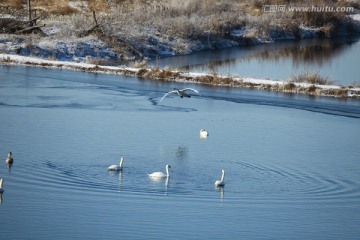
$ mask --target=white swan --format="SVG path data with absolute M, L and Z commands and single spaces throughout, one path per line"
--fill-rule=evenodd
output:
M 123 165 L 122 167 L 123 163 L 124 157 L 122 157 L 121 156 L 119 165 L 112 165 L 108 167 L 108 171 L 122 171 L 123 167 Z
M 209 135 L 209 134 L 205 129 L 201 129 L 200 132 L 200 138 L 203 139 L 208 137 Z
M 147 175 L 150 177 L 153 178 L 163 178 L 167 177 L 167 179 L 170 175 L 169 172 L 169 168 L 171 168 L 171 166 L 167 164 L 166 167 L 166 174 L 162 172 L 155 172 Z
M 6 159 L 6 163 L 10 165 L 11 164 L 13 164 L 13 161 L 12 152 L 9 152 Z
M 3 179 L 0 179 L 0 194 L 4 192 L 3 187 Z
M 224 178 L 225 174 L 225 172 L 223 168 L 222 170 L 222 175 L 221 180 L 216 180 L 215 183 L 215 187 L 220 187 L 225 186 Z
M 176 88 L 173 88 L 175 89 L 167 93 L 161 98 L 160 102 L 168 95 L 172 93 L 177 93 L 181 98 L 185 97 L 190 98 L 191 96 L 185 92 L 189 90 L 193 91 L 199 95 L 200 95 L 198 91 L 194 89 L 190 88 L 187 88 L 180 90 Z

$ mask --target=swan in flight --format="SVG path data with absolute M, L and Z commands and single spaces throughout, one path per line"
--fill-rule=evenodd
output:
M 4 192 L 3 187 L 3 179 L 0 179 L 0 194 Z
M 155 172 L 147 175 L 150 177 L 153 178 L 163 178 L 167 177 L 167 179 L 170 175 L 169 174 L 169 168 L 171 168 L 171 166 L 167 164 L 166 167 L 166 174 L 162 172 Z
M 221 180 L 216 180 L 215 183 L 215 187 L 220 187 L 225 186 L 224 177 L 225 173 L 224 169 L 222 169 L 222 173 Z
M 122 171 L 123 167 L 123 165 L 122 167 L 123 163 L 124 157 L 121 157 L 120 160 L 120 164 L 118 165 L 112 165 L 108 167 L 108 171 Z
M 10 165 L 11 164 L 13 164 L 13 161 L 12 152 L 9 152 L 6 159 L 6 163 Z
M 161 98 L 160 102 L 168 95 L 172 93 L 177 93 L 181 98 L 185 97 L 190 98 L 191 96 L 185 91 L 191 90 L 189 91 L 193 91 L 199 95 L 200 95 L 198 91 L 194 89 L 190 88 L 187 88 L 180 90 L 176 88 L 173 88 L 175 89 L 167 93 Z
M 203 139 L 208 137 L 209 135 L 209 134 L 205 129 L 201 129 L 200 132 L 200 138 Z

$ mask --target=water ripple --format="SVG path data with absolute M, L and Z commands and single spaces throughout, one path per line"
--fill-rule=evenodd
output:
M 281 168 L 245 162 L 236 162 L 246 174 L 241 182 L 231 178 L 224 189 L 217 189 L 213 187 L 212 182 L 208 184 L 200 183 L 194 184 L 192 179 L 180 179 L 175 177 L 170 179 L 167 186 L 165 179 L 158 181 L 151 181 L 141 170 L 130 167 L 124 168 L 124 172 L 107 172 L 104 164 L 74 165 L 67 163 L 58 163 L 48 160 L 44 160 L 30 166 L 24 166 L 24 170 L 29 168 L 35 171 L 14 170 L 21 172 L 22 178 L 17 179 L 24 185 L 34 186 L 40 190 L 45 190 L 91 192 L 101 194 L 122 194 L 138 196 L 145 198 L 162 195 L 177 197 L 184 200 L 205 201 L 216 198 L 223 198 L 229 201 L 281 201 L 285 203 L 293 201 L 304 202 L 311 200 L 326 202 L 357 201 L 360 197 L 360 187 L 358 183 L 345 179 L 340 179 L 315 172 L 307 172 L 296 169 Z
M 242 162 L 238 164 L 241 164 L 250 177 L 251 175 L 258 176 L 262 176 L 263 181 L 265 181 L 264 185 L 271 186 L 270 191 L 276 195 L 276 189 L 279 193 L 282 191 L 290 192 L 292 196 L 303 200 L 310 199 L 328 201 L 343 199 L 355 200 L 360 198 L 360 185 L 353 181 L 343 179 L 339 179 L 334 176 L 325 176 L 321 173 L 317 172 L 306 172 L 296 169 L 277 168 L 272 166 L 267 166 Z

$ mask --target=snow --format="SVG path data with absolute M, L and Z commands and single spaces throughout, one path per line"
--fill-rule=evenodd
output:
M 29 57 L 17 55 L 4 54 L 0 54 L 0 59 L 3 60 L 9 60 L 18 63 L 23 64 L 32 63 L 41 65 L 42 64 L 47 64 L 55 66 L 73 66 L 87 68 L 92 68 L 96 66 L 93 64 L 82 63 L 70 62 L 63 61 L 47 60 L 31 57 Z
M 248 78 L 238 78 L 240 81 L 240 79 L 244 82 L 246 82 L 256 84 L 274 85 L 280 84 L 278 85 L 282 85 L 285 83 L 282 81 L 271 80 L 265 79 L 260 79 L 252 78 L 246 77 Z
M 77 1 L 75 2 L 69 2 L 69 5 L 70 7 L 80 11 L 89 11 L 89 9 L 88 2 L 86 1 Z
M 24 56 L 29 56 L 47 59 L 55 59 L 63 61 L 72 61 L 85 62 L 90 59 L 88 56 L 93 60 L 102 59 L 100 60 L 118 59 L 120 56 L 110 48 L 102 41 L 93 36 L 89 36 L 82 38 L 70 37 L 62 39 L 58 39 L 53 36 L 42 37 L 42 38 L 27 36 L 15 36 L 2 34 L 4 35 L 0 35 L 0 52 L 8 54 L 16 54 Z M 52 28 L 48 31 L 58 31 L 58 28 Z
M 300 30 L 300 37 L 303 38 L 315 38 L 319 33 L 321 29 L 316 27 L 304 26 L 306 25 L 301 24 L 299 28 Z
M 7 18 L 16 19 L 16 17 L 12 15 L 8 14 L 0 14 L 0 18 Z
M 127 72 L 135 76 L 141 68 L 123 67 L 105 66 L 101 66 L 93 64 L 85 63 L 80 63 L 64 61 L 47 60 L 38 58 L 21 56 L 20 55 L 4 54 L 0 54 L 0 62 L 7 63 L 25 64 L 32 65 L 37 65 L 49 67 L 54 67 L 67 69 L 80 70 L 87 69 L 90 71 L 95 71 L 105 73 L 115 74 Z M 232 77 L 233 80 L 245 83 L 250 83 L 256 85 L 270 85 L 268 86 L 284 85 L 290 82 L 282 81 L 266 79 L 261 79 L 246 77 Z M 198 77 L 213 76 L 207 73 L 183 72 L 178 72 L 182 76 L 194 78 Z M 337 89 L 341 89 L 341 86 L 333 85 L 314 85 L 319 89 L 326 90 Z M 350 88 L 348 96 L 351 97 L 359 97 L 360 88 Z M 295 86 L 307 88 L 315 84 L 303 83 L 294 83 Z M 222 78 L 226 78 L 229 76 L 217 76 Z M 179 81 L 177 78 L 175 81 Z
M 351 17 L 351 18 L 356 21 L 360 21 L 360 14 L 354 14 L 349 16 Z

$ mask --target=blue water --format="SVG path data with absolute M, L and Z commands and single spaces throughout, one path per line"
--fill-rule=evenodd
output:
M 24 67 L 0 66 L 0 153 L 4 162 L 0 163 L 0 178 L 4 178 L 4 192 L 1 197 L 0 214 L 0 239 L 219 239 L 360 239 L 360 207 L 360 101 L 266 92 L 147 80 L 118 76 Z M 174 87 L 194 87 L 202 94 L 185 100 L 171 95 L 159 102 L 164 93 Z M 165 164 L 171 164 L 170 180 L 153 181 L 146 174 L 156 171 L 165 171 Z M 119 162 L 120 156 L 125 156 L 123 173 L 112 173 L 107 171 L 108 166 Z M 214 188 L 214 181 L 221 178 L 221 169 L 225 170 L 225 188 Z M 5 163 L 7 151 L 13 151 L 14 163 L 10 170 Z M 209 132 L 208 139 L 199 139 L 199 131 L 203 128 Z
M 360 69 L 358 66 L 360 51 L 360 43 L 359 38 L 342 38 L 338 39 L 306 39 L 299 41 L 283 41 L 271 44 L 266 44 L 258 46 L 242 47 L 204 51 L 184 56 L 177 56 L 165 58 L 151 64 L 158 64 L 163 67 L 168 66 L 175 66 L 184 68 L 186 71 L 197 72 L 205 72 L 216 73 L 224 75 L 236 75 L 244 77 L 267 78 L 275 80 L 288 80 L 303 73 L 316 73 L 332 82 L 341 85 L 347 86 L 351 84 L 360 84 Z

